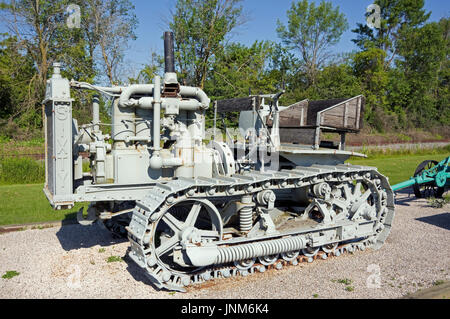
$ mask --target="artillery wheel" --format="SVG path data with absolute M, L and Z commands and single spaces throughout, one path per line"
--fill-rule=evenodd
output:
M 428 198 L 430 197 L 441 198 L 444 192 L 444 187 L 439 187 L 435 185 L 435 182 L 429 182 L 431 183 L 420 184 L 422 185 L 414 184 L 413 189 L 416 198 Z M 419 164 L 415 171 L 414 176 L 415 177 L 421 174 L 425 170 L 431 169 L 439 163 L 434 160 L 426 160 Z

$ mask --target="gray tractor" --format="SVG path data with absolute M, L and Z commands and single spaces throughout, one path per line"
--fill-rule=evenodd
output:
M 158 288 L 181 291 L 187 286 L 218 278 L 241 276 L 298 263 L 368 248 L 379 248 L 388 236 L 394 215 L 394 196 L 387 179 L 374 168 L 343 164 L 349 157 L 365 155 L 345 151 L 345 134 L 360 131 L 365 98 L 360 96 L 344 99 L 313 101 L 305 100 L 289 106 L 278 105 L 281 94 L 261 95 L 214 102 L 214 125 L 211 136 L 206 136 L 205 114 L 211 103 L 207 95 L 199 88 L 179 85 L 175 71 L 172 33 L 166 31 L 164 35 L 165 53 L 165 73 L 163 78 L 155 76 L 153 84 L 103 87 L 62 78 L 59 64 L 54 64 L 53 75 L 48 81 L 45 102 L 46 170 L 45 194 L 54 209 L 71 209 L 76 202 L 90 202 L 86 220 L 79 214 L 80 224 L 91 224 L 96 221 L 117 235 L 128 237 L 130 244 L 129 256 Z M 92 123 L 80 125 L 72 117 L 71 89 L 95 91 L 110 98 L 112 105 L 111 123 L 101 123 L 99 119 L 99 101 L 94 97 Z M 239 130 L 216 131 L 217 119 L 228 112 L 239 112 Z M 340 134 L 340 143 L 321 141 L 322 132 Z M 83 160 L 89 158 L 90 172 L 83 172 Z M 105 125 L 111 125 L 111 135 L 104 134 L 100 128 Z

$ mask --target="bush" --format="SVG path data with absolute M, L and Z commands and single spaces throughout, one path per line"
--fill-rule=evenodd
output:
M 4 185 L 17 184 L 28 184 L 43 183 L 45 180 L 45 166 L 44 161 L 37 161 L 30 158 L 0 158 L 0 184 Z

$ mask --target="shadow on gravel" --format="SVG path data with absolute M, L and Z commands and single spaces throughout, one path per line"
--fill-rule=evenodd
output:
M 83 226 L 78 224 L 62 225 L 56 234 L 57 237 L 61 245 L 64 250 L 68 251 L 81 248 L 87 248 L 92 247 L 96 245 L 104 246 L 108 246 L 124 242 L 129 240 L 122 238 L 114 238 L 112 234 L 109 231 L 94 223 L 93 225 L 87 226 Z
M 395 205 L 408 206 L 410 206 L 410 202 L 416 199 L 416 198 L 412 190 L 412 189 L 407 188 L 405 189 L 399 190 L 395 192 Z
M 448 230 L 450 230 L 450 213 L 446 212 L 447 213 L 443 213 L 435 215 L 424 217 L 416 218 L 416 220 L 420 221 Z
M 126 254 L 123 260 L 127 263 L 127 271 L 130 273 L 134 280 L 138 281 L 150 286 L 156 291 L 164 291 L 164 289 L 161 289 L 155 286 L 153 282 L 146 276 L 145 272 L 146 270 L 137 265 L 129 256 L 130 249 L 128 249 Z

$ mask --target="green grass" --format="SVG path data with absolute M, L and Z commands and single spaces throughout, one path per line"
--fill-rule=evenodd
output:
M 76 218 L 76 213 L 83 205 L 78 203 L 72 210 L 66 210 L 56 211 L 52 209 L 43 191 L 43 184 L 28 184 L 26 185 L 14 185 L 0 186 L 0 225 L 5 225 L 29 223 L 40 222 L 56 221 Z M 88 204 L 84 204 L 86 210 Z
M 14 277 L 19 275 L 20 273 L 16 271 L 8 271 L 1 277 L 4 279 L 10 279 Z
M 351 279 L 344 278 L 346 279 L 339 279 L 335 281 L 331 280 L 334 282 L 343 283 L 341 284 L 349 285 L 353 282 L 352 281 Z
M 385 155 L 377 154 L 376 156 L 365 159 L 357 158 L 353 157 L 346 162 L 356 165 L 370 166 L 378 168 L 379 172 L 388 177 L 391 185 L 397 184 L 406 180 L 413 176 L 418 165 L 425 160 L 433 160 L 440 161 L 449 156 L 450 156 L 450 151 L 438 154 L 428 153 L 424 154 L 390 155 Z
M 44 161 L 39 161 L 29 158 L 24 157 L 22 158 L 16 158 L 13 157 L 9 158 L 0 158 L 0 185 L 24 184 L 28 184 L 43 183 L 45 180 L 45 166 Z
M 396 149 L 384 148 L 386 149 L 380 148 L 369 148 L 363 145 L 362 149 L 358 150 L 359 153 L 362 153 L 373 159 L 376 158 L 390 156 L 403 156 L 428 155 L 433 156 L 443 154 L 450 154 L 450 143 L 445 146 L 426 149 L 421 148 L 418 144 L 416 147 L 404 147 Z
M 19 141 L 13 140 L 0 136 L 0 156 L 20 155 L 27 154 L 43 154 L 45 151 L 45 143 L 44 138 L 36 138 L 31 140 L 25 141 Z
M 107 263 L 116 262 L 124 261 L 123 260 L 123 258 L 119 256 L 111 256 L 106 259 Z

